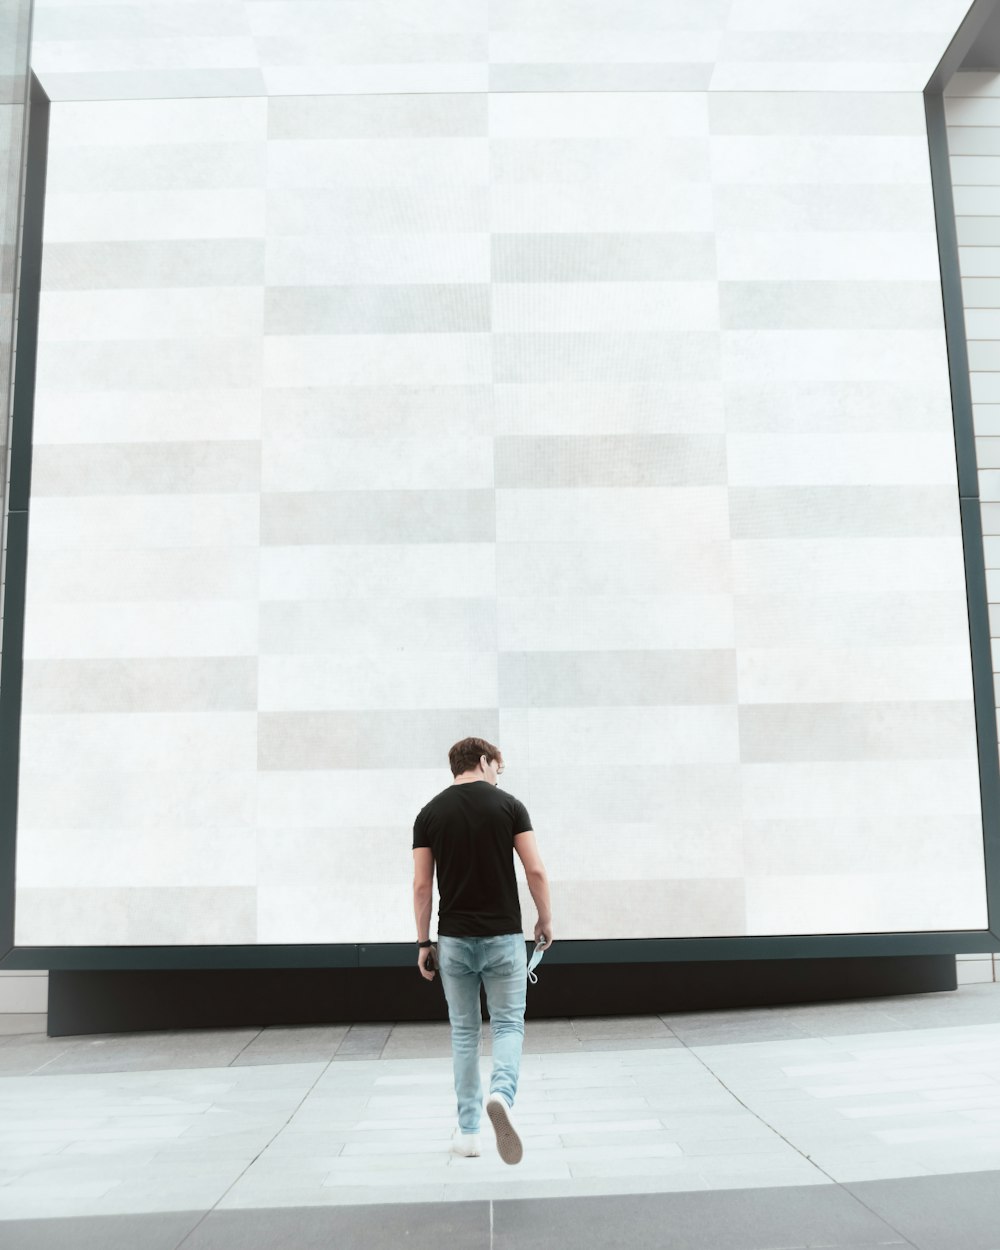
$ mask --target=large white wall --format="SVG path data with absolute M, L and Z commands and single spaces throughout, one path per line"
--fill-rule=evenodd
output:
M 30 531 L 16 926 L 19 945 L 323 942 L 412 939 L 410 828 L 415 811 L 448 781 L 446 747 L 469 732 L 499 741 L 509 762 L 503 783 L 528 804 L 552 880 L 557 936 L 569 939 L 984 928 L 986 919 L 975 731 L 949 390 L 922 89 L 968 6 L 962 3 L 662 3 L 37 5 L 34 65 L 53 99 Z

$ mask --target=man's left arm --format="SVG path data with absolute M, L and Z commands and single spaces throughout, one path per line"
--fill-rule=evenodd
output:
M 418 941 L 428 941 L 433 900 L 434 859 L 432 850 L 428 847 L 418 847 L 413 850 L 414 866 L 414 908 Z

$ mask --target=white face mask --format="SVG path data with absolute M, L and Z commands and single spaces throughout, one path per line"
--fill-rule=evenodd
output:
M 544 954 L 543 943 L 539 942 L 536 946 L 527 967 L 527 974 L 528 978 L 531 983 L 537 983 L 538 978 L 532 971 L 540 962 Z

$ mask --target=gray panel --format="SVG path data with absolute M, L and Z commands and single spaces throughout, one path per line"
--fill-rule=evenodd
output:
M 736 652 L 728 650 L 676 650 L 672 651 L 590 652 L 501 652 L 499 656 L 499 694 L 501 706 L 525 707 L 662 705 L 727 703 L 736 701 Z
M 909 281 L 838 282 L 834 281 L 775 281 L 728 281 L 719 283 L 721 322 L 723 329 L 792 329 L 833 328 L 938 329 L 942 323 L 940 284 L 935 282 Z
M 643 64 L 632 62 L 621 64 L 584 64 L 562 63 L 496 64 L 490 64 L 489 85 L 491 91 L 504 92 L 607 92 L 630 91 L 656 92 L 673 91 L 708 91 L 714 68 L 714 63 L 675 63 Z
M 34 38 L 44 42 L 108 39 L 165 38 L 196 34 L 200 38 L 243 37 L 248 29 L 245 15 L 237 5 L 209 0 L 198 0 L 196 30 L 192 30 L 190 19 L 184 11 L 155 5 L 127 6 L 120 12 L 116 7 L 110 10 L 103 5 L 63 6 L 39 5 L 35 17 Z
M 260 769 L 269 770 L 439 768 L 447 768 L 447 747 L 471 733 L 495 742 L 500 738 L 499 711 L 495 708 L 461 709 L 260 713 L 258 720 L 258 761 Z
M 268 232 L 274 236 L 351 233 L 407 234 L 426 232 L 437 233 L 490 232 L 489 187 L 459 185 L 437 186 L 421 184 L 414 187 L 376 186 L 352 186 L 329 188 L 275 188 L 268 191 L 267 202 Z
M 710 131 L 713 135 L 790 135 L 794 134 L 865 135 L 923 135 L 925 131 L 923 111 L 918 100 L 910 93 L 846 91 L 717 91 L 708 95 Z
M 325 141 L 348 138 L 458 136 L 485 136 L 487 132 L 487 98 L 485 94 L 464 93 L 426 94 L 398 94 L 273 96 L 268 105 L 268 139 L 313 139 Z
M 217 442 L 100 444 L 88 445 L 44 445 L 35 448 L 32 469 L 32 492 L 36 495 L 98 495 L 200 492 L 205 493 L 257 492 L 260 484 L 260 444 L 256 442 L 221 441 Z
M 261 655 L 363 654 L 377 647 L 420 655 L 435 651 L 460 652 L 496 651 L 497 643 L 497 612 L 494 598 L 441 597 L 418 600 L 391 599 L 392 609 L 383 600 L 363 598 L 291 602 L 261 602 L 259 612 L 259 651 Z
M 854 486 L 831 486 L 733 487 L 729 489 L 731 534 L 734 539 L 875 537 L 933 535 L 951 536 L 955 529 L 958 507 L 953 487 Z
M 562 822 L 581 822 L 587 827 L 600 830 L 601 825 L 646 824 L 652 818 L 658 822 L 698 821 L 724 828 L 741 819 L 741 787 L 739 763 L 686 764 L 678 766 L 653 762 L 637 766 L 588 767 L 576 770 L 571 788 L 554 768 L 532 776 L 530 811 L 558 810 Z M 611 880 L 609 884 L 617 887 L 607 908 L 595 908 L 593 914 L 622 917 L 631 910 L 628 884 Z M 586 929 L 585 905 L 575 904 L 580 920 L 580 927 Z M 564 911 L 573 906 L 573 895 L 568 891 Z M 661 890 L 668 884 L 662 879 L 649 884 Z M 733 884 L 745 889 L 743 880 L 735 879 Z
M 660 133 L 645 140 L 622 135 L 615 138 L 580 137 L 575 135 L 555 137 L 491 137 L 489 147 L 491 183 L 501 186 L 508 184 L 575 185 L 583 195 L 599 195 L 601 187 L 659 187 L 663 200 L 668 200 L 686 184 L 701 184 L 707 193 L 712 179 L 707 140 L 702 137 L 679 136 Z M 706 216 L 691 229 L 702 229 L 710 218 Z M 708 203 L 708 196 L 698 196 L 698 203 Z M 586 122 L 587 130 L 595 128 L 593 122 Z M 613 220 L 617 224 L 622 218 L 616 214 Z M 665 188 L 670 188 L 670 194 L 662 195 Z
M 739 709 L 741 759 L 748 762 L 779 761 L 839 761 L 844 760 L 976 758 L 975 724 L 967 701 L 950 702 L 844 703 L 743 705 Z
M 502 437 L 495 440 L 495 482 L 497 487 L 633 487 L 725 485 L 726 479 L 726 445 L 724 435 L 623 434 L 590 436 Z
M 886 433 L 893 432 L 905 437 L 914 432 L 940 432 L 942 428 L 942 406 L 948 403 L 947 391 L 940 386 L 879 380 L 849 381 L 774 378 L 742 383 L 726 383 L 726 428 L 732 433 Z
M 261 355 L 259 337 L 243 338 L 142 340 L 138 341 L 47 341 L 40 352 L 37 379 L 39 391 L 77 390 L 106 391 L 113 382 L 114 389 L 138 391 L 167 389 L 192 390 L 202 387 L 246 387 L 258 384 L 261 368 Z
M 488 284 L 418 284 L 402 286 L 350 286 L 268 287 L 265 292 L 265 334 L 349 334 L 372 333 L 396 334 L 442 332 L 484 332 L 490 329 L 490 294 Z
M 77 289 L 141 288 L 261 285 L 264 280 L 265 242 L 257 239 L 179 240 L 66 242 L 45 242 L 43 273 L 44 288 L 52 290 Z
M 677 880 L 641 878 L 637 879 L 577 880 L 569 875 L 560 879 L 559 885 L 568 901 L 561 906 L 561 921 L 577 930 L 591 923 L 590 917 L 617 917 L 617 924 L 623 937 L 641 937 L 642 927 L 638 917 L 644 914 L 658 915 L 662 931 L 667 936 L 680 937 L 696 929 L 707 938 L 740 936 L 747 932 L 745 886 L 743 878 L 718 876 Z M 700 806 L 694 796 L 667 791 L 648 797 L 649 809 L 676 820 L 690 820 Z M 718 819 L 728 795 L 720 786 L 704 804 L 710 817 Z M 626 800 L 610 810 L 603 806 L 596 811 L 599 818 L 609 819 L 622 808 L 635 811 L 630 801 Z M 588 901 L 583 907 L 576 901 L 585 889 Z M 632 786 L 629 779 L 623 782 L 623 789 Z
M 731 16 L 732 0 L 698 0 L 694 5 L 688 0 L 617 0 L 613 5 L 607 0 L 554 0 L 541 7 L 532 0 L 491 0 L 489 11 L 489 30 L 496 31 L 537 32 L 544 34 L 564 30 L 603 32 L 607 29 L 638 32 L 704 30 L 722 30 Z
M 951 594 L 890 592 L 885 594 L 769 595 L 734 595 L 737 646 L 741 648 L 774 647 L 847 647 L 954 646 L 957 631 L 967 627 L 966 605 Z
M 106 946 L 191 946 L 188 936 L 196 924 L 201 927 L 208 945 L 248 945 L 257 941 L 257 890 L 253 887 L 141 887 L 19 889 L 17 935 L 22 946 L 37 946 L 40 932 L 52 933 L 55 941 L 66 947 L 79 947 L 107 934 Z M 104 916 L 104 926 L 97 928 L 98 916 Z
M 262 142 L 190 143 L 107 146 L 89 145 L 65 154 L 54 164 L 47 180 L 47 194 L 81 191 L 106 191 L 208 189 L 263 186 L 266 174 L 266 145 Z
M 110 558 L 107 551 L 88 546 L 33 551 L 30 578 L 30 594 L 43 612 L 56 603 L 171 602 L 206 600 L 257 600 L 259 555 L 255 545 L 240 545 L 228 534 L 213 534 L 216 544 L 229 540 L 232 546 L 203 546 L 193 560 L 190 547 L 171 548 L 123 547 Z
M 689 280 L 715 277 L 715 243 L 713 235 L 688 233 L 664 234 L 526 234 L 499 234 L 492 237 L 492 277 L 497 282 L 572 282 Z
M 491 385 L 348 385 L 340 387 L 297 386 L 265 389 L 262 403 L 263 433 L 269 437 L 294 438 L 332 437 L 363 432 L 369 436 L 467 434 L 473 431 L 492 433 L 493 391 Z
M 718 230 L 773 230 L 890 231 L 933 230 L 934 222 L 932 207 L 924 187 L 914 185 L 845 185 L 787 183 L 780 185 L 714 185 L 713 190 L 714 218 Z
M 302 545 L 348 543 L 455 542 L 494 542 L 497 533 L 493 490 L 448 491 L 367 491 L 266 493 L 261 496 L 261 544 L 266 545 Z
M 220 68 L 198 69 L 177 68 L 162 70 L 145 68 L 138 71 L 125 70 L 86 72 L 48 72 L 44 75 L 46 89 L 52 101 L 82 101 L 199 98 L 245 98 L 260 97 L 267 95 L 264 76 L 259 68 L 231 69 Z
M 121 712 L 220 711 L 255 710 L 257 705 L 257 657 L 212 657 L 198 658 L 27 660 L 24 666 L 24 711 L 34 713 L 86 712 L 90 713 Z
M 494 381 L 501 383 L 564 382 L 633 383 L 639 380 L 656 383 L 717 380 L 721 377 L 720 336 L 717 331 L 700 332 L 624 333 L 619 334 L 571 333 L 496 334 L 492 336 Z

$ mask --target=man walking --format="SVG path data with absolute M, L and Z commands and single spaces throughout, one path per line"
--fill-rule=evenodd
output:
M 496 787 L 504 765 L 501 751 L 483 738 L 471 737 L 457 742 L 448 752 L 453 781 L 418 812 L 413 828 L 414 898 L 421 976 L 432 981 L 435 974 L 427 962 L 434 949 L 429 937 L 434 869 L 437 865 L 439 900 L 437 959 L 449 1012 L 458 1121 L 450 1150 L 465 1157 L 481 1155 L 479 1134 L 482 1100 L 479 1066 L 481 1031 L 480 984 L 485 985 L 492 1035 L 492 1072 L 486 1110 L 496 1134 L 498 1152 L 505 1163 L 517 1164 L 523 1155 L 522 1143 L 510 1115 L 516 1095 L 523 1042 L 527 976 L 526 952 L 512 851 L 517 851 L 538 913 L 534 940 L 546 950 L 553 943 L 549 885 L 525 805 Z

